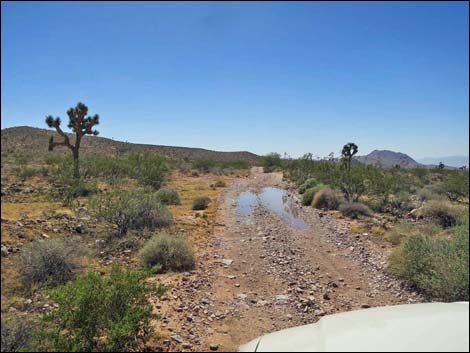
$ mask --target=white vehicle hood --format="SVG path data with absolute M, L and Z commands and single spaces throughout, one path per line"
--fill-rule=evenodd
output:
M 326 316 L 321 319 L 317 323 L 283 330 L 260 337 L 240 347 L 240 351 L 245 352 L 316 352 L 349 351 L 365 352 L 388 351 L 469 351 L 469 306 L 467 301 L 456 303 L 433 303 L 390 306 L 359 310 Z

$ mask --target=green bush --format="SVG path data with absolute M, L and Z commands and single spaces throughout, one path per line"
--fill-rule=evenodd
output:
M 104 178 L 111 181 L 117 178 L 121 178 L 128 177 L 137 180 L 140 184 L 150 186 L 155 189 L 159 189 L 163 183 L 168 178 L 169 170 L 168 162 L 166 158 L 158 154 L 152 153 L 134 153 L 121 157 L 88 156 L 80 159 L 82 177 Z M 72 158 L 68 157 L 59 157 L 51 156 L 46 159 L 46 163 L 53 167 L 53 171 L 59 181 L 65 181 L 73 179 L 73 167 Z
M 282 167 L 282 162 L 280 154 L 274 152 L 268 154 L 263 157 L 263 169 L 265 173 L 267 173 L 272 172 L 278 168 Z
M 144 266 L 148 267 L 152 267 L 157 265 L 161 266 L 162 271 L 186 271 L 194 269 L 195 263 L 194 252 L 184 237 L 176 236 L 172 236 L 165 233 L 159 233 L 149 240 L 140 251 L 139 256 Z
M 147 273 L 140 271 L 125 270 L 117 266 L 112 269 L 110 276 L 102 276 L 98 273 L 90 272 L 50 292 L 51 297 L 58 305 L 58 309 L 52 311 L 44 316 L 44 328 L 35 335 L 34 348 L 40 351 L 61 351 L 65 352 L 128 351 L 138 349 L 143 337 L 150 331 L 150 320 L 153 316 L 152 308 L 147 299 L 149 293 L 159 296 L 166 290 L 163 285 L 151 286 L 143 281 Z
M 69 203 L 78 197 L 85 197 L 97 193 L 98 191 L 96 180 L 91 181 L 81 177 L 77 179 L 73 177 L 73 164 L 71 158 L 63 158 L 61 159 L 53 160 L 55 164 L 51 172 L 58 184 L 51 190 L 53 196 L 60 198 Z
M 159 189 L 163 183 L 167 178 L 169 173 L 169 169 L 166 162 L 166 159 L 162 156 L 156 154 L 144 153 L 136 153 L 129 155 L 128 160 L 131 170 L 130 175 L 136 179 L 142 184 L 151 186 L 155 189 Z
M 177 191 L 173 189 L 167 188 L 163 188 L 159 190 L 156 193 L 157 198 L 164 204 L 167 205 L 177 205 L 181 204 L 179 195 Z
M 342 196 L 336 191 L 329 188 L 324 188 L 316 193 L 314 197 L 312 202 L 312 206 L 318 209 L 334 210 L 338 209 L 343 200 Z
M 30 336 L 31 332 L 31 325 L 26 319 L 19 316 L 11 317 L 4 320 L 2 312 L 1 329 L 1 352 L 15 352 L 24 351 L 29 341 Z
M 423 217 L 431 220 L 439 224 L 444 228 L 448 228 L 456 225 L 458 220 L 462 213 L 462 210 L 448 202 L 444 201 L 433 200 L 426 203 L 420 210 L 419 215 Z
M 400 244 L 402 240 L 409 236 L 413 235 L 436 236 L 443 231 L 441 227 L 437 224 L 432 222 L 411 222 L 404 220 L 398 222 L 395 226 L 384 235 L 384 239 L 390 242 L 395 245 Z
M 402 215 L 407 213 L 411 211 L 415 206 L 411 200 L 411 195 L 407 192 L 403 191 L 391 196 L 385 206 L 385 210 L 396 215 Z
M 451 201 L 457 201 L 460 197 L 469 198 L 469 171 L 452 170 L 454 171 L 449 171 L 449 173 L 444 180 L 439 186 L 439 191 L 443 194 L 447 196 Z
M 156 193 L 149 193 L 142 189 L 137 189 L 130 191 L 113 191 L 95 198 L 91 202 L 91 206 L 97 217 L 116 225 L 120 235 L 125 235 L 129 229 L 140 230 L 146 228 L 152 230 L 158 228 L 169 226 L 172 222 L 172 216 L 168 209 L 161 202 Z
M 409 281 L 429 295 L 436 298 L 447 301 L 454 301 L 469 300 L 469 237 L 468 228 L 460 227 L 456 227 L 451 238 L 425 236 L 420 234 L 408 236 L 403 242 L 402 246 L 395 251 L 390 258 L 389 270 L 394 274 Z
M 35 241 L 24 247 L 21 253 L 19 269 L 22 283 L 28 289 L 35 285 L 50 287 L 62 284 L 72 279 L 75 271 L 78 267 L 78 257 L 84 253 L 84 248 L 80 245 L 78 237 L 70 239 L 62 240 L 56 239 Z
M 201 158 L 202 159 L 197 159 L 192 162 L 193 168 L 203 173 L 207 173 L 217 166 L 217 162 L 216 161 L 211 159 Z
M 434 189 L 436 188 L 429 185 L 418 190 L 416 194 L 419 200 L 422 201 L 438 200 L 442 200 L 442 196 Z
M 309 206 L 312 205 L 313 198 L 318 191 L 319 191 L 326 187 L 322 184 L 317 184 L 317 185 L 306 190 L 302 195 L 301 204 L 305 206 Z
M 226 185 L 226 184 L 223 180 L 219 180 L 217 181 L 213 184 L 215 188 L 216 187 L 225 187 Z
M 339 209 L 343 215 L 344 215 L 351 218 L 356 219 L 360 216 L 370 216 L 371 212 L 369 208 L 365 205 L 361 203 L 357 202 L 350 202 L 342 204 L 339 208 Z
M 198 196 L 193 200 L 192 209 L 195 210 L 206 210 L 211 200 L 209 197 L 205 196 Z
M 316 179 L 312 178 L 308 178 L 304 183 L 300 185 L 299 189 L 299 193 L 302 194 L 307 190 L 307 189 L 312 188 L 319 184 L 319 183 Z
M 38 175 L 43 172 L 42 171 L 41 169 L 34 167 L 25 165 L 21 165 L 19 166 L 14 168 L 13 172 L 21 178 L 21 179 L 25 180 L 36 175 Z

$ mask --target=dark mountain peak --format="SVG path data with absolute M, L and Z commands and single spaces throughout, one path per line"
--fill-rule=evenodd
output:
M 358 156 L 357 160 L 363 163 L 375 165 L 389 168 L 398 165 L 402 167 L 415 167 L 419 165 L 416 161 L 406 154 L 404 153 L 387 150 L 376 150 L 371 151 L 368 155 L 362 156 Z

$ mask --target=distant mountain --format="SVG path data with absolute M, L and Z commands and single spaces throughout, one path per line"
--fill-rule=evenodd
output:
M 117 141 L 108 138 L 100 137 L 85 136 L 82 141 L 81 146 L 81 154 L 88 155 L 115 156 L 135 152 L 154 152 L 162 154 L 172 158 L 178 158 L 191 160 L 198 159 L 212 159 L 221 162 L 231 162 L 241 160 L 248 162 L 251 165 L 260 165 L 262 161 L 262 157 L 247 151 L 226 152 L 209 150 L 200 148 L 180 147 L 132 143 Z M 58 148 L 51 152 L 48 151 L 48 141 L 50 136 L 54 136 L 54 139 L 61 139 L 55 131 L 25 126 L 18 127 L 6 128 L 1 130 L 1 153 L 2 157 L 17 153 L 42 158 L 50 154 L 67 155 L 70 153 L 66 148 Z
M 405 168 L 414 167 L 418 167 L 419 163 L 406 154 L 387 150 L 375 150 L 368 154 L 368 155 L 356 157 L 356 160 L 365 164 L 370 164 L 380 166 L 387 168 L 393 167 L 399 165 Z
M 457 156 L 435 157 L 428 157 L 417 159 L 418 162 L 422 164 L 433 165 L 438 165 L 441 161 L 445 166 L 458 167 L 465 166 L 469 167 L 469 157 L 468 155 L 466 156 Z

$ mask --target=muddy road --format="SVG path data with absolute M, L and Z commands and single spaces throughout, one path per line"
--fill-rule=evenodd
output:
M 212 238 L 205 248 L 199 251 L 199 265 L 197 270 L 190 273 L 182 274 L 177 285 L 157 307 L 162 319 L 157 329 L 168 335 L 161 344 L 165 350 L 203 350 L 236 351 L 239 346 L 261 335 L 281 329 L 318 321 L 323 315 L 376 306 L 417 302 L 423 300 L 399 281 L 388 276 L 384 270 L 385 261 L 391 249 L 389 245 L 370 238 L 365 234 L 350 234 L 348 221 L 309 207 L 301 207 L 296 194 L 290 192 L 279 173 L 263 173 L 258 169 L 254 169 L 250 177 L 237 179 L 219 195 L 217 217 Z

